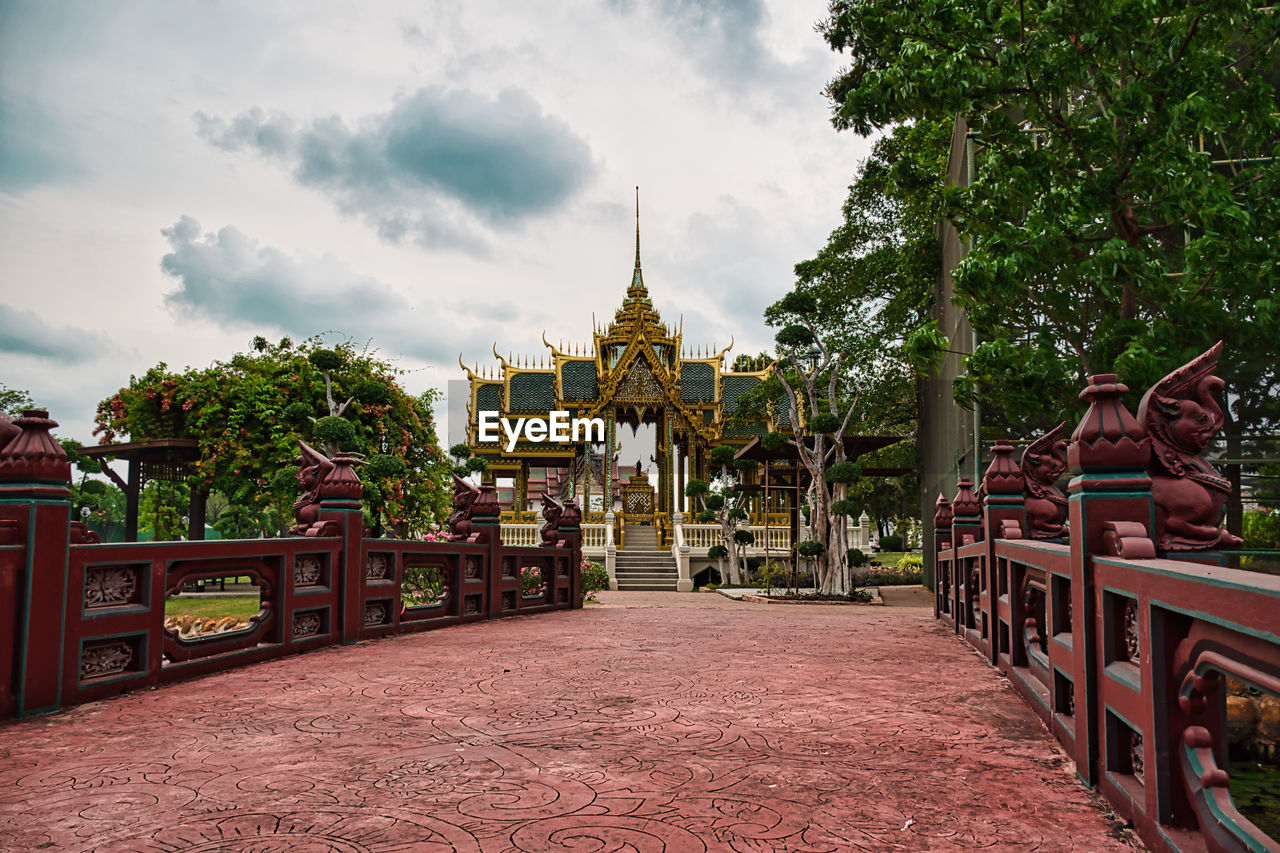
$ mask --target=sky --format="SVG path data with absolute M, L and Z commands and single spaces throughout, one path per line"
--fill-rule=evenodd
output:
M 464 377 L 458 363 L 495 365 L 492 351 L 545 357 L 543 341 L 584 344 L 621 303 L 635 262 L 635 186 L 639 185 L 644 280 L 664 321 L 683 324 L 685 344 L 753 353 L 772 348 L 762 310 L 792 287 L 794 263 L 814 255 L 839 222 L 841 202 L 871 141 L 831 129 L 824 86 L 842 64 L 813 29 L 825 12 L 824 0 L 560 0 L 437 2 L 15 2 L 0 0 L 0 384 L 25 390 L 61 424 L 58 434 L 91 444 L 95 404 L 161 361 L 174 370 L 208 365 L 246 350 L 254 336 L 353 340 L 407 371 L 401 382 L 414 394 Z

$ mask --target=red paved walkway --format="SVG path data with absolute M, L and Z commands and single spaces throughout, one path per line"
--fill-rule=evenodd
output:
M 548 851 L 1129 850 L 1043 729 L 995 673 L 919 607 L 784 607 L 736 603 L 715 595 L 613 593 L 586 610 L 472 625 L 304 655 L 0 727 L 0 847 L 5 850 L 116 851 Z

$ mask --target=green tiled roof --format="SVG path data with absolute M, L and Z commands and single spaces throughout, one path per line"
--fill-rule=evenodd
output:
M 791 427 L 790 414 L 790 400 L 784 392 L 775 403 L 775 423 L 780 427 Z
M 567 361 L 560 367 L 562 388 L 566 400 L 594 400 L 598 394 L 598 379 L 594 361 L 583 360 L 579 361 Z
M 510 398 L 508 407 L 510 411 L 547 412 L 555 407 L 554 375 L 548 373 L 516 373 L 510 377 Z
M 724 437 L 743 436 L 760 436 L 765 434 L 766 430 L 764 424 L 758 422 L 754 422 L 744 426 L 726 426 L 723 432 Z
M 503 408 L 502 403 L 502 384 L 486 383 L 478 386 L 476 394 L 477 411 L 499 411 Z
M 697 363 L 690 363 L 681 365 L 680 376 L 682 401 L 710 401 L 714 399 L 715 383 L 715 369 L 711 364 Z
M 758 386 L 763 381 L 759 378 L 752 376 L 742 376 L 726 375 L 721 377 L 722 409 L 726 416 L 731 415 L 736 411 L 738 398 L 743 394 Z

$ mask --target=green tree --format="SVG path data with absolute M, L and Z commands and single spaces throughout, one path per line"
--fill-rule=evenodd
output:
M 150 480 L 143 487 L 139 495 L 138 529 L 140 538 L 146 536 L 152 541 L 185 539 L 189 530 L 183 519 L 189 513 L 190 499 L 190 485 L 185 481 Z
M 937 331 L 929 318 L 940 259 L 936 230 L 941 208 L 951 121 L 929 120 L 900 125 L 874 143 L 870 156 L 861 163 L 842 209 L 842 221 L 814 258 L 796 264 L 796 290 L 815 299 L 811 319 L 815 330 L 832 349 L 845 353 L 842 381 L 849 391 L 856 389 L 863 403 L 850 421 L 856 432 L 915 435 L 917 412 L 915 373 L 921 362 L 921 342 Z M 764 312 L 770 326 L 788 323 L 786 307 L 780 301 Z
M 1088 373 L 1117 372 L 1137 393 L 1220 337 L 1228 342 L 1221 373 L 1230 385 L 1230 418 L 1253 423 L 1275 417 L 1280 368 L 1273 351 L 1280 328 L 1280 270 L 1273 244 L 1280 233 L 1280 170 L 1274 161 L 1280 130 L 1275 84 L 1280 17 L 1250 0 L 1045 2 L 966 4 L 929 0 L 906 5 L 890 0 L 833 0 L 821 31 L 832 48 L 847 53 L 851 63 L 829 85 L 836 127 L 865 134 L 903 122 L 963 121 L 978 150 L 970 185 L 946 191 L 943 211 L 973 244 L 954 274 L 955 293 L 980 339 L 957 391 L 982 400 L 985 413 L 1002 413 L 1010 428 L 1030 432 L 1076 412 L 1075 393 Z
M 201 444 L 192 483 L 222 492 L 230 504 L 256 511 L 289 506 L 297 496 L 296 465 L 298 439 L 372 457 L 391 456 L 403 461 L 403 475 L 379 463 L 372 472 L 360 471 L 381 518 L 404 530 L 422 530 L 448 515 L 448 497 L 444 481 L 449 469 L 437 444 L 432 411 L 433 393 L 412 398 L 397 383 L 398 370 L 368 351 L 358 351 L 347 342 L 326 348 L 317 338 L 295 345 L 286 338 L 275 346 L 258 337 L 251 353 L 240 353 L 206 368 L 173 373 L 162 362 L 98 405 L 96 432 L 104 444 L 124 435 L 135 441 L 167 437 L 194 438 Z
M 800 463 L 811 477 L 808 499 L 811 542 L 806 555 L 814 559 L 815 583 L 821 595 L 847 594 L 851 587 L 847 561 L 848 545 L 844 517 L 854 514 L 856 503 L 849 499 L 849 487 L 861 478 L 860 465 L 847 459 L 843 439 L 859 406 L 859 389 L 846 387 L 844 367 L 848 354 L 830 347 L 816 329 L 817 299 L 811 294 L 796 289 L 769 309 L 773 322 L 788 321 L 774 338 L 784 358 L 774 364 L 774 375 L 781 383 L 787 403 L 790 435 L 783 440 L 795 448 Z
M 10 388 L 0 381 L 0 411 L 16 417 L 25 409 L 34 408 L 35 404 L 28 392 L 21 389 Z
M 267 533 L 274 533 L 277 529 L 272 516 L 269 512 L 254 509 L 248 506 L 232 504 L 222 509 L 212 525 L 224 539 L 241 539 L 258 538 Z
M 124 536 L 126 501 L 125 493 L 113 484 L 97 479 L 84 479 L 75 483 L 74 477 L 71 490 L 72 520 L 83 520 L 89 529 L 97 533 L 103 542 L 122 541 Z M 86 507 L 89 511 L 87 515 L 82 512 Z
M 739 530 L 739 524 L 750 517 L 744 506 L 746 502 L 745 493 L 734 490 L 741 474 L 754 469 L 757 464 L 752 460 L 734 460 L 736 447 L 729 445 L 719 445 L 711 449 L 709 461 L 719 469 L 718 475 L 710 482 L 692 478 L 686 485 L 685 494 L 699 501 L 703 507 L 696 519 L 703 523 L 717 523 L 720 527 L 721 543 L 714 546 L 708 551 L 708 557 L 717 561 L 722 582 L 741 586 L 747 579 L 744 547 L 754 541 L 750 530 Z M 728 571 L 724 569 L 728 559 Z

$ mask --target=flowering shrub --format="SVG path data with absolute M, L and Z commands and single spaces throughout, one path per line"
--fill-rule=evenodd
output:
M 909 553 L 903 556 L 897 566 L 884 566 L 874 562 L 870 567 L 864 586 L 913 585 L 920 585 L 923 581 L 923 560 L 921 555 Z
M 582 590 L 584 598 L 594 600 L 594 593 L 609 589 L 609 577 L 606 569 L 599 563 L 591 561 L 584 557 L 580 566 Z
M 546 592 L 546 584 L 543 577 L 541 568 L 536 566 L 525 566 L 520 569 L 519 576 L 521 597 L 527 599 L 542 598 Z
M 439 604 L 448 593 L 440 568 L 433 566 L 405 566 L 401 583 L 401 596 L 402 604 L 407 607 L 422 606 L 433 606 Z
M 450 541 L 448 533 L 441 531 L 427 531 L 422 537 L 422 541 L 434 543 L 448 542 Z

